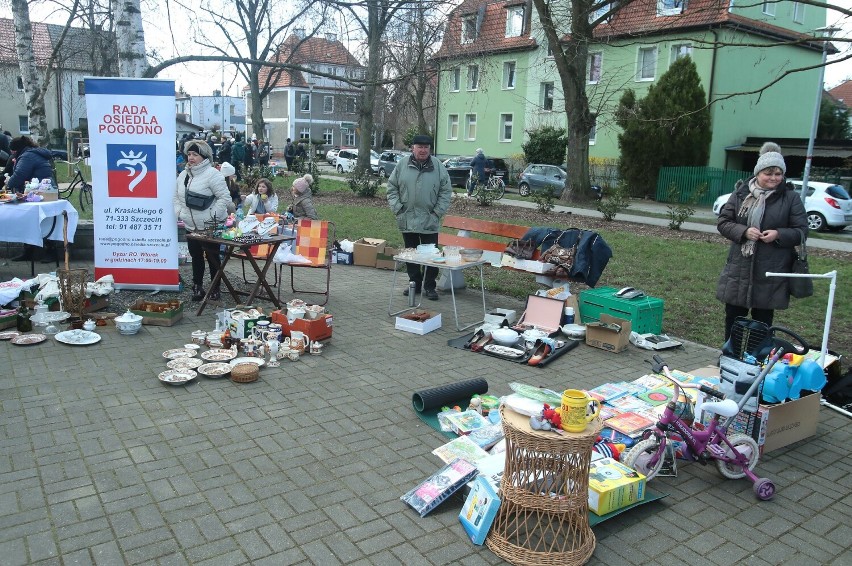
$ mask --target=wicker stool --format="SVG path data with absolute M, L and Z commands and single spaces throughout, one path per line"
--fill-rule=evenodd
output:
M 506 464 L 501 484 L 502 503 L 492 529 L 486 540 L 487 546 L 495 553 L 513 564 L 534 565 L 549 565 L 584 564 L 591 556 L 595 547 L 595 537 L 588 523 L 588 476 L 593 444 L 602 426 L 600 419 L 595 419 L 583 433 L 557 433 L 531 430 L 528 418 L 502 406 L 501 413 L 506 440 Z

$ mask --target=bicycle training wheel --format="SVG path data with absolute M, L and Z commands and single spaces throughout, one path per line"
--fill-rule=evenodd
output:
M 88 183 L 84 183 L 79 189 L 79 200 L 81 208 L 81 211 L 85 211 L 87 207 L 91 208 L 92 204 L 92 186 Z
M 660 442 L 654 437 L 638 442 L 623 455 L 621 462 L 646 476 L 647 480 L 650 480 L 657 475 L 661 468 L 665 458 L 661 450 L 662 446 Z M 649 463 L 655 454 L 659 454 L 657 460 L 653 467 L 649 467 Z
M 759 458 L 759 450 L 757 442 L 752 438 L 744 434 L 734 434 L 727 438 L 737 451 L 745 456 L 748 462 L 748 469 L 753 470 L 757 463 Z M 716 465 L 718 470 L 721 475 L 729 479 L 738 479 L 742 478 L 746 475 L 741 466 L 720 460 L 716 460 Z M 719 444 L 726 449 L 727 455 L 732 456 L 730 448 L 723 444 Z

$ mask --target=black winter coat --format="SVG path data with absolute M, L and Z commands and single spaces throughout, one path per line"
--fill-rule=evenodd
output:
M 746 240 L 747 218 L 737 214 L 749 192 L 749 181 L 740 181 L 728 201 L 721 209 L 717 224 L 718 231 L 732 242 L 726 264 L 719 279 L 716 292 L 717 299 L 727 304 L 749 308 L 772 309 L 787 309 L 789 302 L 788 277 L 766 277 L 765 272 L 790 273 L 793 259 L 793 249 L 800 241 L 799 229 L 806 236 L 808 231 L 806 214 L 800 196 L 793 191 L 793 186 L 788 183 L 781 184 L 766 200 L 761 230 L 776 229 L 780 237 L 773 243 L 755 242 L 754 254 L 747 257 L 742 255 L 741 246 Z

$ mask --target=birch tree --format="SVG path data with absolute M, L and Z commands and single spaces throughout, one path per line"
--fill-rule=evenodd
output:
M 146 58 L 145 39 L 142 21 L 142 14 L 140 6 L 140 0 L 110 0 L 111 9 L 115 16 L 115 29 L 118 46 L 119 66 L 119 75 L 123 77 L 143 77 L 149 66 Z

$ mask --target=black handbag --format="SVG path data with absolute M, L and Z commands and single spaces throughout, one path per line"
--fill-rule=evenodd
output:
M 207 195 L 197 193 L 187 190 L 185 196 L 185 201 L 188 208 L 199 211 L 203 211 L 209 208 L 215 200 L 215 196 L 211 194 Z
M 809 274 L 809 266 L 807 256 L 806 238 L 803 231 L 797 230 L 800 234 L 800 251 L 793 250 L 793 260 L 791 273 L 798 274 Z M 804 298 L 812 296 L 814 292 L 813 282 L 811 278 L 805 277 L 788 277 L 790 295 L 796 298 Z
M 505 250 L 504 253 L 522 260 L 527 260 L 531 259 L 535 251 L 536 247 L 533 240 L 518 239 L 514 239 L 509 244 Z

